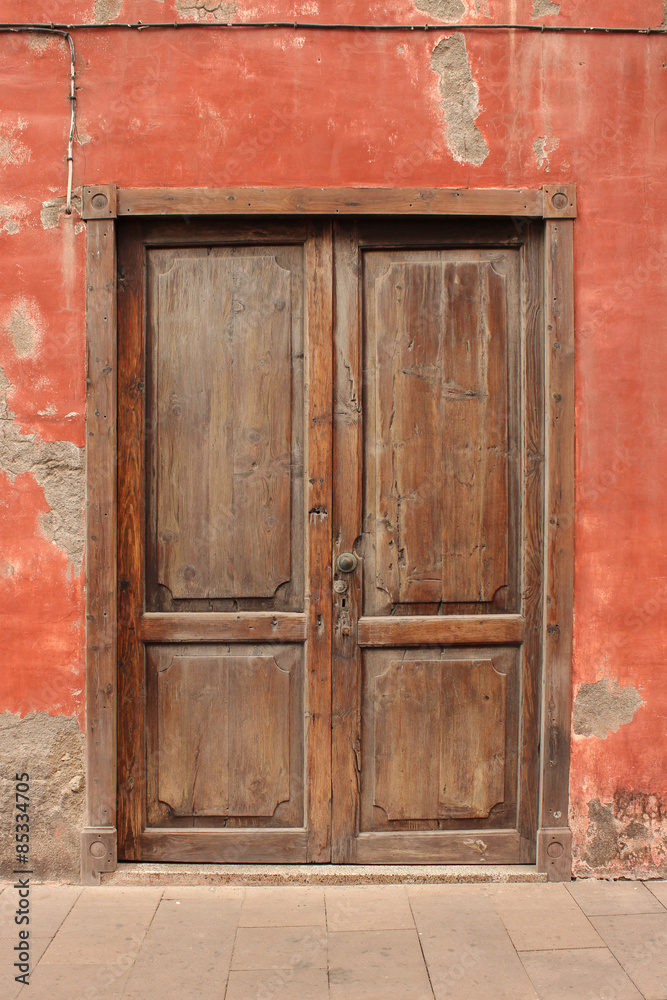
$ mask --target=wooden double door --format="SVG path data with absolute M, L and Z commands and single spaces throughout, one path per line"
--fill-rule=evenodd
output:
M 538 795 L 538 732 L 543 620 L 543 381 L 540 240 L 531 227 L 506 220 L 382 218 L 129 221 L 119 232 L 118 630 L 119 744 L 119 858 L 168 862 L 513 863 L 534 862 Z

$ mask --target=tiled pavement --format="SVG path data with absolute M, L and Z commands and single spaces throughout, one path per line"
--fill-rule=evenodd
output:
M 667 882 L 580 882 L 566 884 L 505 884 L 247 888 L 34 886 L 31 890 L 31 983 L 27 988 L 14 983 L 16 890 L 6 886 L 0 894 L 0 997 L 9 1000 L 201 1000 L 484 1000 L 667 1000 Z

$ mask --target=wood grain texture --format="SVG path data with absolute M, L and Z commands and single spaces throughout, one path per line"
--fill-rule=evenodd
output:
M 143 609 L 144 592 L 143 573 L 145 562 L 145 461 L 144 448 L 146 371 L 144 345 L 145 263 L 140 224 L 134 221 L 120 231 L 119 248 L 118 332 L 118 577 L 118 644 L 119 738 L 118 761 L 118 860 L 139 858 L 139 841 L 146 817 L 145 719 L 145 675 L 144 648 L 138 637 L 138 621 Z
M 280 668 L 272 656 L 186 656 L 174 656 L 169 665 L 157 674 L 158 797 L 178 816 L 272 816 L 280 803 L 288 800 L 290 793 L 290 673 Z
M 290 275 L 271 255 L 174 259 L 171 270 L 159 276 L 157 376 L 158 469 L 157 496 L 157 583 L 166 586 L 174 598 L 221 598 L 270 597 L 290 576 L 290 440 L 291 436 L 290 331 Z
M 360 646 L 379 647 L 401 647 L 422 646 L 431 643 L 437 645 L 504 645 L 521 644 L 524 638 L 525 623 L 521 615 L 449 616 L 372 616 L 359 618 L 358 627 L 358 642 Z
M 450 661 L 440 674 L 440 718 L 441 724 L 438 817 L 475 819 L 488 817 L 493 807 L 503 802 L 505 783 L 505 760 L 507 701 L 506 676 L 495 669 L 491 659 L 466 661 Z
M 219 830 L 188 830 L 151 828 L 145 831 L 141 837 L 140 849 L 142 856 L 155 862 L 172 862 L 175 858 L 185 863 L 263 864 L 297 864 L 306 862 L 307 833 L 303 830 L 263 830 L 259 839 L 255 831 Z
M 323 863 L 331 860 L 331 668 L 332 646 L 332 473 L 333 261 L 332 228 L 330 222 L 312 222 L 306 247 L 307 326 L 307 452 L 308 568 L 307 719 L 307 756 L 306 771 L 309 783 L 307 805 L 308 861 Z
M 369 355 L 375 362 L 374 397 L 367 434 L 375 434 L 375 466 L 376 584 L 392 605 L 499 603 L 499 609 L 514 610 L 517 599 L 517 567 L 516 537 L 508 522 L 517 517 L 519 449 L 509 430 L 516 425 L 519 397 L 508 394 L 518 379 L 518 254 L 498 253 L 430 251 L 368 253 L 366 257 L 366 323 Z
M 543 213 L 543 190 L 507 189 L 330 188 L 267 188 L 222 189 L 196 188 L 118 189 L 118 216 L 178 214 L 199 215 L 213 214 L 220 215 L 261 213 L 266 214 L 379 214 L 490 215 L 528 217 L 541 217 Z
M 373 759 L 374 785 L 373 804 L 383 810 L 390 821 L 486 818 L 494 805 L 503 801 L 505 784 L 506 704 L 506 677 L 495 670 L 491 660 L 450 660 L 396 660 L 390 662 L 387 671 L 374 678 Z
M 548 464 L 546 546 L 546 606 L 544 667 L 545 697 L 542 772 L 542 803 L 540 825 L 546 829 L 568 825 L 569 751 L 571 719 L 571 676 L 573 608 L 574 536 L 574 315 L 573 292 L 573 222 L 566 220 L 554 220 L 546 224 L 545 241 L 545 267 L 547 395 L 547 425 L 546 429 Z
M 421 834 L 418 841 L 412 833 L 395 833 L 373 832 L 360 834 L 357 845 L 357 861 L 361 864 L 495 864 L 518 864 L 521 856 L 521 838 L 516 830 L 471 830 L 467 832 L 430 832 Z
M 149 644 L 146 653 L 146 828 L 229 829 L 248 830 L 260 843 L 264 830 L 304 827 L 305 782 L 304 777 L 305 728 L 304 709 L 304 647 L 297 645 L 251 642 L 220 643 L 212 641 L 204 645 L 194 642 Z
M 114 827 L 116 823 L 116 669 L 117 647 L 116 611 L 117 574 L 116 569 L 117 500 L 116 487 L 116 421 L 117 377 L 116 348 L 116 252 L 114 219 L 87 223 L 86 250 L 87 289 L 86 302 L 87 363 L 86 446 L 86 555 L 87 773 L 87 820 L 90 827 Z M 89 861 L 84 855 L 84 867 Z
M 522 322 L 525 362 L 523 389 L 526 399 L 523 433 L 524 441 L 524 542 L 523 611 L 526 623 L 522 662 L 522 702 L 523 722 L 520 753 L 521 757 L 519 797 L 521 802 L 519 827 L 524 847 L 522 859 L 525 863 L 535 863 L 535 846 L 539 806 L 539 769 L 545 585 L 544 514 L 545 506 L 545 390 L 544 349 L 544 263 L 542 234 L 536 225 L 527 231 L 522 251 Z
M 362 386 L 359 279 L 360 259 L 357 224 L 336 222 L 334 229 L 336 259 L 335 274 L 334 437 L 333 480 L 334 484 L 333 557 L 334 575 L 332 709 L 332 862 L 354 861 L 355 829 L 358 795 L 358 756 L 361 746 L 360 731 L 359 680 L 362 660 L 356 638 L 356 624 L 362 609 L 363 560 L 352 574 L 340 573 L 335 566 L 340 553 L 357 551 L 362 513 Z
M 233 614 L 211 612 L 182 614 L 146 613 L 141 616 L 139 627 L 140 638 L 145 642 L 211 642 L 232 641 L 239 642 L 256 641 L 303 642 L 307 637 L 306 616 L 302 614 L 278 613 L 255 613 L 249 612 Z
M 179 228 L 152 220 L 142 225 L 142 240 L 147 248 L 147 433 L 148 494 L 146 603 L 151 612 L 303 611 L 305 567 L 304 454 L 305 385 L 304 366 L 304 245 L 269 242 L 271 224 L 242 224 Z M 195 349 L 188 381 L 198 389 L 187 406 L 177 399 L 167 403 L 167 422 L 161 412 L 159 371 L 161 351 L 160 286 L 180 269 L 207 270 L 215 277 L 213 294 L 203 298 L 202 317 L 209 322 L 213 354 L 222 355 L 222 370 L 202 372 Z M 216 587 L 210 595 L 177 597 L 158 580 L 160 558 L 183 544 L 206 562 L 212 559 Z M 183 520 L 186 505 L 196 521 L 181 532 L 177 523 L 161 531 L 159 523 L 160 497 L 158 472 L 168 458 L 174 435 L 180 446 L 182 476 L 162 476 Z M 227 594 L 237 572 L 239 590 L 272 591 L 268 596 L 214 596 L 221 591 L 216 575 L 220 563 L 227 577 Z M 195 447 L 179 432 L 178 421 L 190 420 L 192 407 L 209 423 L 204 434 L 194 430 Z M 279 350 L 273 346 L 275 316 L 280 328 L 287 326 L 288 356 L 273 370 Z M 256 339 L 244 318 L 250 312 L 250 325 L 265 323 L 254 302 L 269 295 L 266 328 Z M 195 564 L 185 561 L 180 586 L 200 594 Z M 217 297 L 230 306 L 221 337 L 214 331 L 220 318 L 207 299 Z M 195 331 L 192 344 L 208 339 L 199 329 L 197 301 L 190 304 Z M 199 475 L 194 475 L 191 453 L 203 452 Z M 277 275 L 286 294 L 277 298 L 270 296 Z M 247 334 L 257 345 L 242 353 L 239 349 Z M 284 223 L 276 224 L 282 241 L 290 235 Z M 268 575 L 275 577 L 271 587 L 261 580 Z M 215 497 L 226 502 L 216 511 Z M 249 587 L 249 577 L 254 577 L 258 585 Z M 170 232 L 173 245 L 165 245 Z M 180 344 L 179 351 L 194 350 Z

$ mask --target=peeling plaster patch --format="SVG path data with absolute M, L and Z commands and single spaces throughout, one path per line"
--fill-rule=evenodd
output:
M 533 149 L 539 169 L 545 168 L 545 172 L 550 172 L 550 155 L 560 146 L 560 139 L 551 139 L 546 136 L 537 137 L 533 143 Z
M 80 881 L 80 833 L 85 821 L 85 794 L 84 739 L 75 716 L 52 716 L 45 712 L 30 713 L 22 719 L 10 712 L 0 713 L 0 815 L 11 816 L 15 790 L 13 780 L 14 773 L 26 771 L 30 774 L 31 816 L 32 833 L 30 858 L 35 880 L 64 881 Z M 9 823 L 3 823 L 0 830 L 0 877 L 12 879 L 13 835 Z
M 52 46 L 59 45 L 59 39 L 50 34 L 34 32 L 30 32 L 27 39 L 28 45 L 32 50 L 42 53 L 48 48 Z
M 36 330 L 21 311 L 15 309 L 12 313 L 7 328 L 12 340 L 15 351 L 18 356 L 26 356 L 31 354 L 35 347 L 36 341 Z
M 28 213 L 23 205 L 19 204 L 14 204 L 0 205 L 0 225 L 3 231 L 7 232 L 8 234 L 13 235 L 20 231 L 22 221 Z
M 585 832 L 585 843 L 576 851 L 575 873 L 581 875 L 589 874 L 593 871 L 600 873 L 622 873 L 653 868 L 662 868 L 667 860 L 667 806 L 657 795 L 649 793 L 617 791 L 611 803 L 603 803 L 598 797 L 588 803 L 588 822 Z
M 19 117 L 15 124 L 4 123 L 0 122 L 0 165 L 19 165 L 31 159 L 31 150 L 21 141 L 20 137 L 27 127 L 27 121 Z
M 122 7 L 122 0 L 95 0 L 94 13 L 94 21 L 98 24 L 111 21 L 118 17 Z
M 429 14 L 433 17 L 443 20 L 449 23 L 453 23 L 461 19 L 464 14 L 466 9 L 462 0 L 414 0 L 416 7 L 420 10 Z
M 59 223 L 59 216 L 65 213 L 66 201 L 66 196 L 59 196 L 51 199 L 43 203 L 40 213 L 41 224 L 44 229 L 58 228 Z M 73 209 L 80 213 L 81 209 L 81 199 L 79 195 L 73 195 L 72 200 Z
M 555 16 L 560 15 L 561 5 L 550 0 L 533 0 L 533 6 L 531 12 L 531 18 L 535 19 L 537 18 L 549 16 Z
M 232 0 L 228 2 L 212 0 L 176 0 L 176 9 L 191 20 L 197 21 L 210 19 L 224 21 L 228 20 L 237 12 L 237 0 Z
M 446 125 L 446 141 L 456 162 L 480 165 L 490 153 L 480 130 L 474 124 L 479 114 L 478 88 L 472 77 L 465 41 L 462 35 L 454 35 L 440 41 L 434 49 L 431 60 L 431 68 L 441 76 L 440 89 Z
M 4 372 L 0 367 L 0 469 L 6 473 L 12 483 L 21 473 L 30 473 L 44 492 L 45 499 L 51 509 L 40 517 L 40 525 L 47 538 L 66 553 L 76 576 L 80 573 L 83 559 L 84 543 L 85 481 L 84 450 L 69 442 L 38 442 L 35 435 L 22 435 L 14 422 L 14 415 L 7 407 L 7 393 L 11 386 Z
M 573 715 L 573 730 L 576 735 L 606 739 L 610 732 L 617 732 L 620 728 L 633 720 L 636 711 L 643 703 L 642 698 L 632 685 L 622 687 L 615 681 L 610 682 L 608 678 L 602 678 L 598 683 L 581 685 L 574 702 Z

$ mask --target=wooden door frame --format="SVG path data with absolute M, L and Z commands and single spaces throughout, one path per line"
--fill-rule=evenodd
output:
M 519 228 L 524 220 L 543 220 L 545 376 L 545 510 L 544 567 L 545 600 L 540 741 L 541 746 L 537 867 L 552 880 L 568 880 L 571 872 L 571 833 L 568 827 L 574 546 L 574 365 L 573 232 L 576 209 L 576 187 L 552 183 L 539 189 L 290 188 L 214 189 L 127 189 L 108 184 L 84 186 L 82 217 L 87 223 L 86 262 L 87 392 L 86 443 L 86 568 L 87 824 L 82 833 L 82 883 L 99 885 L 101 873 L 114 871 L 117 864 L 116 806 L 117 704 L 116 687 L 117 513 L 116 488 L 117 426 L 116 220 L 123 217 L 177 215 L 388 215 L 512 217 Z

